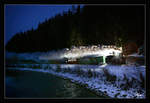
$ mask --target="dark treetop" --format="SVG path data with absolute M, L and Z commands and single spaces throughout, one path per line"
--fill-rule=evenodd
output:
M 63 48 L 70 47 L 73 45 L 79 46 L 82 45 L 94 45 L 98 44 L 113 45 L 122 46 L 126 43 L 130 41 L 134 42 L 139 46 L 143 44 L 144 42 L 144 7 L 142 6 L 99 6 L 94 5 L 92 6 L 83 6 L 82 9 L 79 5 L 77 8 L 72 7 L 72 9 L 67 11 L 62 14 L 58 14 L 52 18 L 48 19 L 45 21 L 39 24 L 37 29 L 32 29 L 25 32 L 20 32 L 18 33 L 14 36 L 8 42 L 6 46 L 6 50 L 10 51 L 19 52 L 29 52 L 46 51 L 59 49 Z

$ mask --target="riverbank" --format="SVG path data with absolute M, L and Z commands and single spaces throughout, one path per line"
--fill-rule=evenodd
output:
M 145 89 L 140 86 L 140 82 L 141 84 L 143 81 L 139 79 L 142 78 L 141 75 L 144 76 L 145 74 L 145 68 L 143 67 L 128 67 L 127 69 L 127 66 L 118 66 L 118 67 L 106 65 L 100 66 L 92 65 L 94 66 L 86 65 L 60 65 L 44 64 L 40 67 L 42 67 L 42 69 L 22 68 L 18 68 L 18 70 L 24 70 L 35 71 L 39 72 L 50 73 L 66 79 L 66 78 L 71 80 L 71 81 L 81 85 L 83 85 L 87 88 L 95 92 L 99 95 L 105 95 L 111 98 L 145 98 Z M 105 66 L 105 70 L 104 68 Z M 106 69 L 107 67 L 107 71 Z M 116 69 L 117 67 L 117 71 Z
M 23 98 L 31 98 L 52 99 L 88 99 L 92 98 L 97 99 L 104 98 L 103 96 L 99 96 L 97 95 L 93 92 L 80 85 L 74 83 L 67 79 L 64 79 L 58 76 L 48 73 L 39 72 L 31 71 L 23 71 L 12 69 L 10 71 L 10 69 L 6 71 L 5 86 L 5 90 L 6 90 L 5 94 L 7 98 L 18 98 L 16 99 Z

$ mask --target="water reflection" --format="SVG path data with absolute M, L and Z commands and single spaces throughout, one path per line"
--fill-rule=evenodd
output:
M 70 80 L 65 80 L 63 79 L 47 73 L 43 73 L 30 71 L 21 71 L 11 70 L 7 70 L 6 73 L 6 93 L 6 97 L 12 97 L 31 98 L 104 98 L 98 96 L 92 92 L 76 84 L 69 81 Z

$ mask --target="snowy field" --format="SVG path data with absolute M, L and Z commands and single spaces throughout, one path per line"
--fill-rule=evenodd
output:
M 99 94 L 103 93 L 103 95 L 106 95 L 110 97 L 111 98 L 145 98 L 145 79 L 145 66 L 138 66 L 140 67 L 121 65 L 123 66 L 105 65 L 100 65 L 102 66 L 96 65 L 88 65 L 70 64 L 14 64 L 11 66 L 21 67 L 22 65 L 22 68 L 18 68 L 18 70 L 29 70 L 39 72 L 49 73 L 65 78 L 69 79 L 73 82 L 76 82 L 82 85 L 84 85 L 88 88 L 98 93 Z M 8 68 L 11 69 L 15 69 L 13 68 Z

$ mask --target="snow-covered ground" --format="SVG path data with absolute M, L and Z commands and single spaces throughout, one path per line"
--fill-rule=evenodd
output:
M 69 64 L 16 64 L 15 66 L 24 66 L 24 68 L 18 68 L 18 70 L 28 70 L 40 72 L 49 73 L 56 75 L 61 77 L 70 79 L 72 82 L 76 82 L 80 84 L 86 85 L 87 87 L 88 88 L 95 91 L 100 94 L 103 93 L 108 96 L 112 98 L 145 98 L 145 91 L 144 86 L 145 82 L 145 66 L 137 66 L 139 67 L 132 66 L 128 66 L 124 65 L 120 66 L 110 65 L 89 65 Z M 37 66 L 41 68 L 42 69 L 31 68 L 34 67 Z M 17 69 L 15 68 L 9 68 L 12 69 Z
M 78 47 L 73 47 L 69 49 L 67 48 L 61 50 L 55 51 L 44 52 L 28 53 L 14 53 L 6 52 L 5 56 L 6 58 L 6 64 L 8 59 L 9 62 L 7 65 L 9 68 L 14 67 L 16 67 L 11 69 L 28 70 L 40 72 L 51 73 L 55 75 L 61 76 L 61 77 L 70 79 L 74 82 L 78 82 L 77 83 L 86 85 L 88 89 L 89 88 L 100 93 L 102 92 L 110 97 L 115 98 L 145 98 L 145 80 L 146 78 L 145 73 L 146 69 L 145 66 L 137 66 L 131 65 L 133 66 L 121 65 L 107 65 L 109 64 L 101 65 L 90 65 L 70 64 L 41 64 L 41 60 L 54 60 L 66 58 L 78 58 L 86 56 L 90 56 L 94 55 L 101 56 L 107 56 L 113 54 L 117 56 L 118 54 L 122 52 L 122 50 L 120 49 L 108 48 L 101 46 L 82 46 Z M 17 64 L 10 63 L 10 62 L 15 61 L 19 61 L 21 60 L 29 60 L 38 61 L 36 62 L 40 64 L 22 64 L 17 63 Z M 17 68 L 20 67 L 22 68 Z

